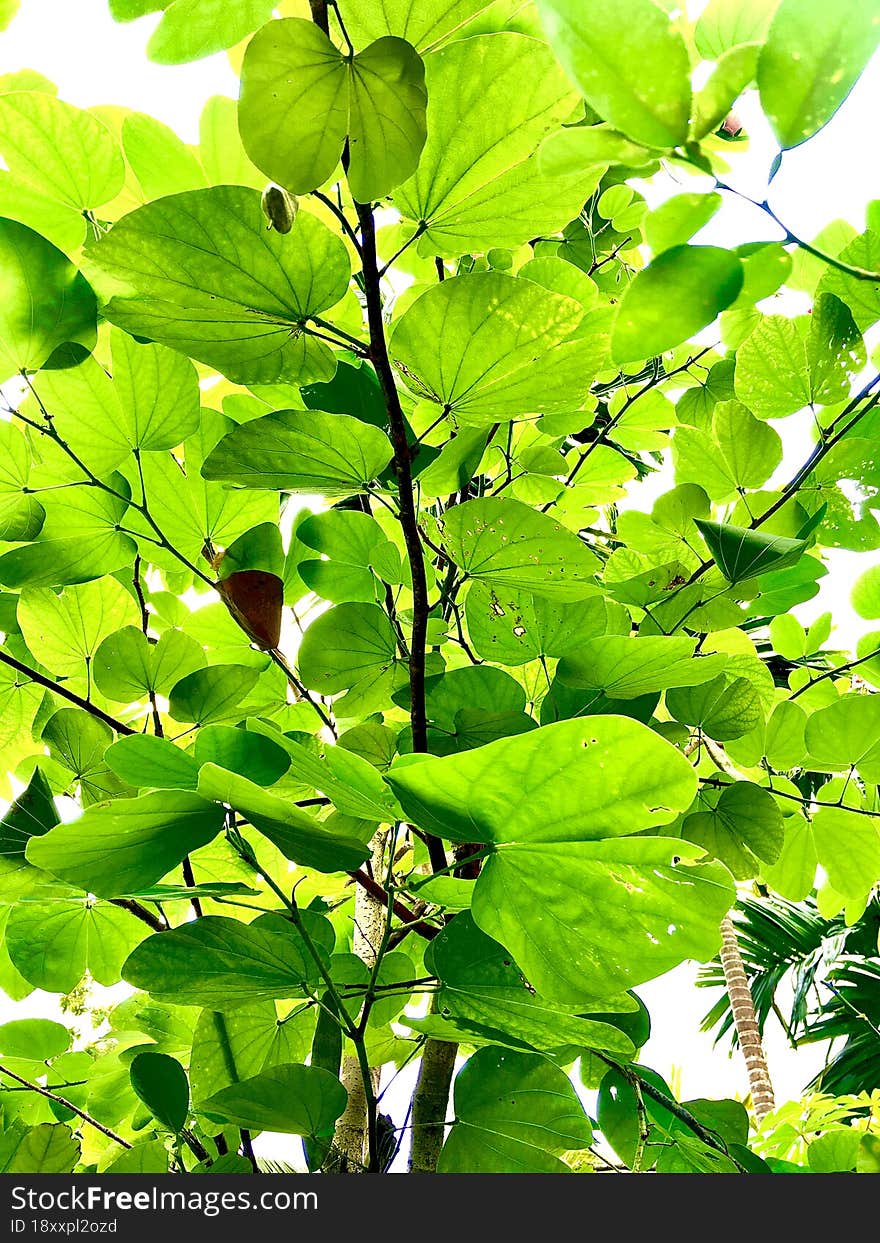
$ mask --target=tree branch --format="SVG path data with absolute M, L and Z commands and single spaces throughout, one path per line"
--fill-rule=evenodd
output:
M 138 731 L 120 721 L 86 699 L 21 662 L 0 649 L 0 661 L 28 678 L 28 680 L 40 685 L 94 716 L 122 735 L 135 735 Z
M 133 1145 L 83 1110 L 65 1098 L 44 1087 L 30 1082 L 4 1066 L 0 1064 L 0 1073 L 10 1078 L 24 1087 L 69 1110 L 78 1116 L 85 1122 L 125 1149 L 131 1149 Z

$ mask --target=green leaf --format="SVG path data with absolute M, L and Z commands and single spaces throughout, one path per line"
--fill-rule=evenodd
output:
M 871 620 L 880 618 L 880 566 L 873 566 L 864 571 L 854 583 L 851 594 L 851 601 L 854 611 L 862 618 Z
M 198 786 L 199 793 L 205 797 L 231 806 L 293 862 L 323 872 L 349 871 L 358 867 L 369 854 L 368 847 L 358 839 L 332 829 L 298 808 L 290 801 L 268 792 L 246 778 L 209 763 L 200 768 Z
M 562 602 L 512 588 L 499 588 L 474 579 L 465 598 L 465 614 L 470 642 L 477 654 L 496 663 L 516 666 L 544 656 L 558 657 L 576 649 L 583 642 L 617 628 L 619 623 L 629 629 L 629 619 L 622 621 L 623 610 L 596 594 L 576 602 Z
M 762 872 L 759 860 L 772 864 L 779 858 L 783 846 L 784 830 L 782 813 L 771 793 L 750 782 L 738 781 L 725 787 L 710 810 L 697 812 L 686 817 L 682 829 L 684 838 L 702 847 L 724 863 L 737 879 L 748 879 Z M 700 799 L 705 800 L 713 791 L 704 788 Z
M 813 838 L 818 862 L 824 868 L 831 886 L 844 897 L 859 899 L 869 893 L 880 877 L 880 833 L 873 819 L 841 808 L 821 807 L 812 819 Z
M 490 1040 L 495 1029 L 517 1042 L 525 1042 L 540 1051 L 548 1051 L 570 1045 L 580 1048 L 604 1049 L 625 1057 L 632 1056 L 634 1046 L 627 1036 L 609 1023 L 597 1022 L 577 1014 L 574 1009 L 539 997 L 526 985 L 518 968 L 504 948 L 480 931 L 467 911 L 448 924 L 431 944 L 431 963 L 442 984 L 438 1004 L 440 1014 L 484 1029 Z
M 290 757 L 286 754 L 282 741 L 274 742 L 267 727 L 265 732 L 255 732 L 223 725 L 209 725 L 201 728 L 196 737 L 194 752 L 195 764 L 200 765 L 210 763 L 239 774 L 262 786 L 270 786 L 280 779 L 290 767 Z
M 43 835 L 59 823 L 59 818 L 50 786 L 38 765 L 34 770 L 27 787 L 12 803 L 0 821 L 0 856 L 4 861 L 23 863 L 27 844 L 32 837 Z
M 168 739 L 139 734 L 122 738 L 108 747 L 104 755 L 105 762 L 121 779 L 135 788 L 176 789 L 196 790 L 198 781 L 198 764 L 194 758 Z
M 643 223 L 643 230 L 645 238 L 655 255 L 673 247 L 685 243 L 715 215 L 722 203 L 721 195 L 713 192 L 708 194 L 684 193 L 667 200 L 647 215 Z
M 318 979 L 317 970 L 304 945 L 293 933 L 279 932 L 275 921 L 268 927 L 244 924 L 235 919 L 213 916 L 204 916 L 196 922 L 150 936 L 130 954 L 123 967 L 123 978 L 134 987 L 150 993 L 158 1000 L 174 1004 L 179 1002 L 181 980 L 186 980 L 187 1003 L 226 1011 L 251 1002 L 301 996 Z
M 245 383 L 304 382 L 331 378 L 336 364 L 328 346 L 304 330 L 310 317 L 334 306 L 347 291 L 350 269 L 344 243 L 307 211 L 300 210 L 289 235 L 266 229 L 258 191 L 240 186 L 221 186 L 169 196 L 137 209 L 115 224 L 108 234 L 86 247 L 89 267 L 107 300 L 106 317 L 136 336 L 148 337 L 215 367 L 234 381 Z
M 694 687 L 670 689 L 666 695 L 666 708 L 677 721 L 696 727 L 715 740 L 724 741 L 740 738 L 764 723 L 764 712 L 760 692 L 754 682 L 745 677 L 733 677 L 722 674 Z
M 173 130 L 156 119 L 141 113 L 131 113 L 124 118 L 121 134 L 126 160 L 140 187 L 145 201 L 183 191 L 205 187 L 207 183 L 205 173 L 195 152 L 183 142 Z
M 51 587 L 88 582 L 131 565 L 137 546 L 133 539 L 119 530 L 128 504 L 120 495 L 112 495 L 87 485 L 65 489 L 57 494 L 43 493 L 46 516 L 38 536 L 32 543 L 20 546 L 0 556 L 0 582 L 10 587 Z M 109 486 L 127 487 L 121 476 L 112 475 Z
M 241 0 L 232 7 L 222 0 L 176 0 L 160 4 L 153 0 L 147 0 L 148 11 L 165 8 L 164 16 L 150 38 L 147 50 L 150 59 L 160 64 L 175 65 L 196 60 L 235 45 L 272 16 L 273 0 Z
M 96 208 L 113 198 L 123 186 L 125 167 L 119 146 L 110 130 L 93 115 L 41 91 L 25 91 L 0 95 L 0 151 L 13 175 L 79 211 Z
M 717 566 L 728 582 L 735 584 L 760 574 L 792 566 L 799 560 L 806 548 L 806 541 L 739 527 L 729 524 L 700 519 L 694 519 Z
M 816 299 L 812 311 L 806 349 L 810 383 L 811 401 L 826 405 L 848 401 L 850 394 L 850 379 L 864 368 L 866 360 L 864 342 L 848 306 L 832 293 L 822 293 Z
M 160 1125 L 179 1135 L 185 1124 L 189 1108 L 189 1086 L 184 1069 L 176 1059 L 166 1054 L 149 1050 L 136 1055 L 129 1066 L 131 1085 L 135 1093 Z
M 570 1004 L 587 1004 L 656 977 L 689 957 L 705 962 L 717 953 L 720 942 L 719 922 L 735 899 L 730 873 L 719 863 L 702 861 L 703 850 L 679 839 L 621 837 L 616 840 L 545 841 L 527 840 L 502 844 L 485 863 L 471 906 L 475 921 L 488 934 L 508 948 L 536 990 Z
M 73 1137 L 69 1128 L 63 1124 L 43 1123 L 28 1129 L 16 1142 L 13 1151 L 4 1152 L 3 1172 L 9 1174 L 58 1174 L 72 1172 L 80 1158 L 80 1142 Z
M 633 699 L 650 692 L 660 691 L 672 687 L 698 685 L 716 677 L 726 664 L 726 656 L 720 655 L 694 657 L 695 640 L 684 637 L 669 637 L 608 635 L 588 640 L 579 646 L 576 653 L 564 657 L 558 668 L 559 679 L 566 685 L 594 690 L 615 699 Z
M 239 721 L 246 712 L 242 701 L 254 688 L 259 677 L 259 669 L 250 666 L 231 664 L 223 664 L 197 669 L 176 682 L 169 695 L 169 712 L 173 719 L 203 725 L 228 721 Z
M 538 5 L 549 40 L 570 76 L 599 115 L 632 139 L 651 147 L 671 148 L 683 143 L 687 135 L 691 104 L 690 69 L 684 38 L 666 12 L 649 0 L 616 0 L 614 5 L 586 17 L 576 0 L 538 0 Z
M 585 842 L 664 824 L 689 805 L 696 789 L 696 774 L 684 756 L 654 732 L 627 717 L 603 716 L 562 722 L 460 754 L 395 764 L 386 776 L 407 815 L 425 829 L 456 841 L 521 842 Z
M 575 299 L 550 292 L 534 282 L 492 271 L 449 279 L 425 291 L 399 320 L 389 344 L 392 359 L 412 392 L 452 412 L 460 422 L 484 427 L 530 413 L 568 412 L 584 403 L 601 358 L 590 355 L 588 345 L 569 338 L 583 318 L 583 306 Z
M 335 1123 L 344 1111 L 347 1098 L 346 1091 L 336 1076 L 316 1066 L 282 1065 L 220 1090 L 203 1103 L 202 1109 L 213 1118 L 258 1131 L 265 1130 L 314 1138 L 332 1135 Z
M 462 39 L 425 57 L 428 137 L 415 174 L 394 191 L 394 207 L 423 230 L 418 246 L 420 255 L 454 257 L 469 252 L 484 253 L 493 246 L 515 246 L 537 236 L 551 236 L 572 219 L 599 180 L 600 166 L 594 181 L 579 170 L 565 177 L 552 177 L 542 172 L 536 153 L 541 140 L 568 117 L 577 100 L 549 48 L 537 39 L 506 31 Z
M 810 766 L 820 771 L 845 772 L 851 767 L 856 767 L 866 782 L 880 781 L 880 696 L 847 694 L 811 715 L 807 723 L 805 734 Z
M 13 965 L 29 983 L 49 992 L 68 993 L 78 984 L 87 970 L 98 983 L 106 985 L 118 984 L 122 962 L 142 937 L 144 925 L 127 911 L 106 903 L 84 900 L 81 893 L 71 897 L 59 897 L 20 900 L 9 916 L 6 927 L 6 948 Z
M 361 490 L 387 468 L 393 450 L 385 433 L 350 416 L 312 411 L 280 410 L 242 425 L 229 432 L 209 454 L 202 467 L 202 476 L 246 487 L 322 494 L 328 496 L 347 496 Z
M 8 541 L 31 540 L 38 535 L 44 523 L 46 510 L 35 496 L 26 494 L 31 468 L 31 452 L 23 433 L 11 421 L 0 424 L 0 539 Z
M 183 631 L 172 628 L 166 629 L 155 643 L 151 643 L 140 628 L 132 625 L 123 627 L 104 638 L 94 655 L 93 667 L 95 683 L 104 695 L 123 703 L 130 703 L 152 693 L 165 694 L 187 675 L 205 666 L 206 658 L 202 647 Z
M 720 127 L 738 99 L 755 78 L 760 47 L 760 43 L 746 43 L 731 48 L 722 54 L 714 71 L 706 83 L 695 95 L 692 125 L 692 137 L 699 140 Z
M 290 773 L 329 798 L 343 814 L 362 820 L 390 823 L 400 818 L 400 811 L 382 778 L 372 764 L 343 745 L 325 746 L 322 756 L 296 740 L 255 719 L 250 719 L 247 725 L 272 747 L 282 748 L 287 753 Z M 200 750 L 197 741 L 196 754 Z
M 33 230 L 13 220 L 0 219 L 0 268 L 4 272 L 3 285 L 4 294 L 0 311 L 0 374 L 4 380 L 17 372 L 38 370 L 58 347 L 68 342 L 74 342 L 90 349 L 96 341 L 96 300 L 90 285 L 62 252 Z
M 500 589 L 522 590 L 563 602 L 580 600 L 596 591 L 595 574 L 599 566 L 598 559 L 577 536 L 550 517 L 518 501 L 485 497 L 448 508 L 442 520 L 442 540 L 449 555 L 468 577 Z
M 760 418 L 780 418 L 792 414 L 810 403 L 811 395 L 806 346 L 793 321 L 783 316 L 764 316 L 737 352 L 735 380 L 737 397 Z
M 148 1140 L 135 1143 L 107 1166 L 104 1172 L 114 1174 L 143 1174 L 152 1175 L 168 1173 L 169 1155 L 162 1140 Z
M 323 694 L 334 694 L 380 677 L 392 669 L 397 661 L 397 636 L 385 612 L 377 605 L 362 603 L 343 603 L 320 615 L 306 630 L 299 649 L 297 660 L 300 676 L 306 686 Z
M 223 811 L 191 792 L 162 790 L 132 799 L 121 799 L 92 806 L 76 821 L 58 826 L 29 843 L 26 852 L 30 862 L 89 892 L 109 897 L 155 883 L 180 863 L 187 854 L 212 840 L 222 828 Z
M 356 45 L 390 34 L 402 36 L 422 51 L 439 44 L 451 36 L 461 36 L 473 17 L 492 6 L 489 0 L 385 0 L 379 5 L 353 6 L 353 11 L 346 15 L 346 24 L 350 35 Z
M 457 1075 L 454 1087 L 455 1122 L 440 1155 L 438 1173 L 565 1173 L 568 1168 L 560 1158 L 563 1152 L 587 1147 L 592 1141 L 592 1129 L 586 1113 L 565 1073 L 539 1054 L 517 1053 L 493 1047 L 476 1051 Z
M 71 1033 L 62 1024 L 46 1019 L 35 1018 L 13 1020 L 0 1026 L 0 1051 L 4 1056 L 40 1061 L 48 1061 L 62 1054 L 69 1048 L 71 1041 Z
M 622 298 L 612 335 L 612 354 L 616 362 L 623 363 L 649 358 L 684 342 L 711 323 L 739 295 L 743 282 L 743 265 L 732 252 L 709 246 L 674 246 L 659 256 L 633 280 Z
M 79 797 L 84 806 L 128 791 L 120 791 L 120 785 L 104 761 L 104 754 L 112 739 L 112 730 L 105 723 L 74 707 L 65 707 L 54 713 L 43 728 L 42 739 L 48 746 L 51 758 L 68 769 L 79 783 Z
M 253 162 L 272 179 L 297 194 L 308 193 L 327 181 L 337 166 L 347 137 L 349 154 L 348 183 L 354 199 L 364 203 L 383 196 L 414 172 L 426 137 L 424 67 L 414 48 L 401 38 L 387 37 L 377 40 L 353 57 L 345 56 L 314 23 L 297 17 L 267 23 L 250 41 L 243 62 L 239 122 L 244 146 Z
M 740 45 L 764 40 L 774 13 L 779 4 L 779 0 L 710 0 L 696 23 L 694 34 L 697 50 L 707 60 L 717 60 L 726 52 Z
M 825 126 L 849 94 L 880 42 L 880 6 L 876 0 L 839 0 L 831 11 L 818 0 L 783 0 L 776 12 L 759 59 L 758 82 L 762 107 L 782 148 L 796 147 Z
M 737 489 L 762 487 L 782 461 L 783 447 L 781 438 L 774 429 L 755 417 L 744 405 L 737 401 L 717 403 L 712 418 L 712 433 L 724 457 L 728 472 Z
M 88 671 L 103 640 L 130 620 L 138 618 L 137 603 L 116 579 L 105 578 L 98 581 L 68 586 L 60 594 L 45 588 L 26 589 L 20 596 L 17 614 L 20 627 L 30 650 L 38 660 L 56 674 L 81 683 L 88 678 Z
M 194 1032 L 190 1068 L 193 1098 L 197 1105 L 220 1090 L 269 1069 L 307 1056 L 315 1023 L 314 1015 L 307 1012 L 298 1018 L 287 1017 L 280 1022 L 274 1002 L 262 1001 L 243 1005 L 226 1014 L 206 1009 L 200 1013 Z

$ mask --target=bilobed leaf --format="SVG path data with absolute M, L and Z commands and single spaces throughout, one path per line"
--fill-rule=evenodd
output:
M 130 1065 L 130 1075 L 132 1088 L 139 1099 L 161 1125 L 178 1135 L 185 1124 L 189 1107 L 189 1086 L 185 1071 L 176 1059 L 164 1053 L 147 1050 L 136 1055 Z
M 219 186 L 167 196 L 126 215 L 107 234 L 87 247 L 88 267 L 108 299 L 104 312 L 111 321 L 136 336 L 147 337 L 209 364 L 239 383 L 273 383 L 280 380 L 305 381 L 331 378 L 336 365 L 329 347 L 303 330 L 309 317 L 333 306 L 347 291 L 350 269 L 344 243 L 308 211 L 300 210 L 291 232 L 285 236 L 266 228 L 258 191 L 240 186 Z
M 762 105 L 782 149 L 795 147 L 810 138 L 828 122 L 849 94 L 880 41 L 880 6 L 876 0 L 841 0 L 830 10 L 818 0 L 782 0 L 771 24 L 758 64 L 758 83 Z
M 810 716 L 806 727 L 805 738 L 811 766 L 822 771 L 845 772 L 853 765 L 867 782 L 880 781 L 880 696 L 847 694 L 842 696 Z
M 346 1091 L 336 1076 L 318 1066 L 294 1065 L 275 1066 L 255 1076 L 224 1088 L 203 1102 L 201 1109 L 211 1117 L 256 1131 L 261 1130 L 315 1137 L 332 1136 L 334 1125 L 346 1106 Z
M 0 424 L 0 539 L 7 541 L 31 540 L 39 534 L 45 519 L 45 509 L 36 497 L 26 493 L 31 467 L 31 452 L 22 432 L 11 421 Z
M 391 456 L 391 445 L 385 433 L 351 416 L 313 411 L 281 410 L 244 424 L 229 432 L 209 454 L 202 467 L 203 477 L 251 488 L 348 496 L 376 478 L 387 466 Z
M 691 104 L 690 69 L 684 39 L 665 10 L 648 0 L 619 0 L 614 5 L 588 14 L 575 0 L 537 0 L 546 33 L 558 57 L 587 100 L 600 116 L 632 139 L 651 147 L 668 148 L 678 146 L 686 138 Z
M 406 813 L 420 826 L 452 840 L 497 842 L 589 842 L 667 823 L 690 803 L 697 786 L 694 771 L 683 755 L 655 733 L 627 717 L 603 716 L 561 722 L 459 754 L 394 764 L 386 777 Z M 626 767 L 614 761 L 615 756 L 627 756 Z
M 721 674 L 699 685 L 670 689 L 666 695 L 666 708 L 677 720 L 700 729 L 710 737 L 719 741 L 726 741 L 742 737 L 763 722 L 764 714 L 760 694 L 755 684 L 747 678 Z
M 334 694 L 353 687 L 367 679 L 376 679 L 393 667 L 397 660 L 397 636 L 385 612 L 378 605 L 362 603 L 344 603 L 323 613 L 306 629 L 298 654 L 297 662 L 300 675 L 306 686 L 323 694 Z
M 137 618 L 137 603 L 121 584 L 110 577 L 98 581 L 68 586 L 61 594 L 45 588 L 27 589 L 21 593 L 17 613 L 18 621 L 31 653 L 56 674 L 83 680 L 103 640 L 121 626 Z
M 165 694 L 184 677 L 207 664 L 205 654 L 199 644 L 181 630 L 170 628 L 163 633 L 155 644 L 151 644 L 141 629 L 135 626 L 126 626 L 103 639 L 95 654 L 93 667 L 95 682 L 102 693 L 120 702 L 129 703 L 153 691 Z
M 470 642 L 477 654 L 488 660 L 505 665 L 522 665 L 542 656 L 560 657 L 595 636 L 615 631 L 622 623 L 629 629 L 629 619 L 622 621 L 623 612 L 597 594 L 575 602 L 562 602 L 513 588 L 504 588 L 473 580 L 465 598 L 465 612 Z
M 194 756 L 196 765 L 211 763 L 245 777 L 259 785 L 270 786 L 280 779 L 290 766 L 290 759 L 281 743 L 273 740 L 267 726 L 264 733 L 222 725 L 207 725 L 199 730 L 195 741 Z
M 24 91 L 0 95 L 0 150 L 11 173 L 79 211 L 95 208 L 113 198 L 122 186 L 125 172 L 122 154 L 112 133 L 97 117 L 41 91 Z
M 457 256 L 468 251 L 484 252 L 493 246 L 511 246 L 558 231 L 575 215 L 593 187 L 580 169 L 564 178 L 545 175 L 538 165 L 537 150 L 541 140 L 569 115 L 577 99 L 549 48 L 538 40 L 511 31 L 460 39 L 425 57 L 428 137 L 415 174 L 394 191 L 394 205 L 406 219 L 422 227 L 418 251 L 425 255 Z
M 315 1020 L 307 1014 L 280 1022 L 273 1001 L 260 1001 L 240 1006 L 228 1013 L 205 1009 L 200 1014 L 194 1030 L 190 1070 L 193 1099 L 197 1104 L 224 1088 L 275 1066 L 300 1060 L 307 1055 Z
M 729 582 L 734 584 L 763 573 L 792 566 L 799 560 L 806 548 L 806 541 L 739 527 L 729 524 L 696 518 L 696 523 L 720 571 Z
M 438 1173 L 480 1172 L 485 1173 L 559 1173 L 568 1170 L 560 1157 L 563 1152 L 589 1146 L 593 1128 L 566 1074 L 543 1056 L 490 1047 L 475 1052 L 456 1077 L 454 1088 L 455 1121 L 440 1155 Z
M 13 220 L 0 219 L 0 268 L 3 272 L 3 298 L 0 307 L 0 372 L 4 380 L 16 372 L 38 370 L 58 347 L 72 341 L 89 349 L 95 344 L 97 307 L 92 287 L 61 251 L 32 229 Z
M 141 113 L 131 113 L 125 117 L 122 127 L 122 142 L 127 162 L 140 186 L 146 201 L 174 193 L 204 187 L 207 183 L 204 171 L 195 152 L 183 142 L 173 130 L 156 119 Z
M 629 699 L 671 687 L 698 685 L 715 677 L 723 670 L 727 658 L 721 655 L 694 657 L 695 641 L 687 637 L 607 635 L 587 640 L 559 663 L 558 675 L 563 684 L 597 691 L 616 699 Z
M 743 266 L 734 254 L 715 246 L 673 246 L 660 255 L 632 281 L 621 301 L 612 336 L 612 354 L 616 362 L 624 363 L 651 357 L 686 341 L 708 325 L 737 298 L 743 283 Z
M 210 763 L 200 766 L 198 789 L 201 795 L 232 807 L 269 840 L 291 861 L 323 872 L 348 871 L 356 869 L 369 853 L 368 847 L 358 840 L 321 823 L 287 799 L 274 795 L 244 777 Z
M 57 895 L 54 890 L 51 897 L 21 898 L 8 917 L 5 944 L 12 964 L 29 983 L 48 992 L 68 993 L 81 981 L 86 969 L 99 984 L 110 985 L 118 983 L 122 963 L 132 948 L 143 938 L 144 926 L 133 914 L 105 902 L 84 902 L 82 893 L 64 892 Z
M 442 521 L 443 543 L 450 556 L 470 578 L 501 588 L 520 589 L 560 601 L 577 601 L 596 592 L 595 574 L 599 566 L 598 559 L 577 536 L 550 517 L 518 501 L 487 497 L 465 502 L 447 510 Z
M 391 357 L 411 391 L 453 412 L 462 423 L 483 426 L 531 413 L 567 412 L 583 404 L 601 360 L 580 342 L 567 340 L 583 318 L 583 306 L 574 299 L 548 291 L 533 281 L 518 279 L 499 272 L 487 272 L 449 279 L 422 294 L 399 321 L 390 343 Z
M 90 807 L 78 820 L 58 826 L 45 835 L 32 839 L 25 851 L 30 862 L 87 891 L 109 897 L 154 883 L 182 861 L 187 854 L 212 840 L 222 828 L 223 810 L 188 791 L 162 790 L 133 799 L 120 799 Z
M 294 193 L 306 193 L 323 184 L 336 169 L 346 137 L 349 143 L 349 186 L 356 201 L 369 202 L 384 195 L 414 172 L 426 137 L 424 67 L 414 48 L 403 39 L 388 36 L 375 41 L 352 58 L 344 55 L 314 23 L 298 17 L 269 22 L 251 39 L 243 61 L 239 122 L 243 142 L 250 158 L 268 176 Z
M 737 879 L 747 879 L 761 872 L 760 860 L 772 864 L 778 859 L 783 845 L 784 829 L 782 813 L 771 793 L 750 782 L 738 781 L 725 787 L 709 810 L 700 810 L 686 817 L 681 830 L 685 839 L 694 842 L 726 865 Z M 704 791 L 704 798 L 711 791 Z
M 215 916 L 204 916 L 194 923 L 148 937 L 127 959 L 123 968 L 123 977 L 128 983 L 172 1004 L 179 1001 L 181 979 L 186 979 L 187 1003 L 217 1009 L 232 1009 L 250 1002 L 302 996 L 311 981 L 317 980 L 317 969 L 291 928 L 289 935 L 263 927 L 245 924 L 235 919 Z

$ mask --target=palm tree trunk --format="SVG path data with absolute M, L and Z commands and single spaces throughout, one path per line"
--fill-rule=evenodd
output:
M 754 1114 L 759 1122 L 775 1108 L 774 1094 L 753 1001 L 737 940 L 736 932 L 729 912 L 721 922 L 722 946 L 720 955 L 735 1028 L 746 1064 Z

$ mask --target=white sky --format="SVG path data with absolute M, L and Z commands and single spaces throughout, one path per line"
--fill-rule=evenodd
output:
M 168 67 L 152 64 L 145 56 L 146 41 L 160 18 L 158 14 L 124 26 L 111 20 L 106 0 L 23 0 L 22 12 L 0 39 L 0 74 L 27 67 L 38 70 L 58 84 L 61 98 L 83 107 L 109 103 L 143 111 L 171 125 L 186 142 L 198 141 L 198 120 L 204 101 L 213 94 L 237 95 L 237 82 L 224 53 L 187 66 Z M 828 127 L 803 147 L 787 154 L 772 187 L 772 205 L 791 230 L 808 239 L 836 217 L 846 218 L 860 231 L 864 226 L 864 205 L 880 192 L 875 155 L 880 101 L 880 60 L 875 59 L 849 99 Z M 678 1072 L 681 1097 L 744 1095 L 747 1086 L 742 1062 L 712 1048 L 710 1039 L 698 1032 L 699 1019 L 714 995 L 692 987 L 696 970 L 688 964 L 639 990 L 651 1010 L 655 1029 L 642 1060 L 668 1077 Z M 848 601 L 852 578 L 879 557 L 835 552 L 819 597 L 796 611 L 804 622 L 832 607 L 839 625 L 831 644 L 850 646 L 866 626 L 853 616 Z M 776 148 L 754 98 L 738 109 L 752 141 L 746 154 L 737 149 L 730 181 L 739 189 L 762 199 L 768 168 Z M 778 1101 L 799 1097 L 803 1085 L 822 1064 L 822 1050 L 814 1045 L 792 1055 L 772 1018 L 766 1042 Z M 770 221 L 756 210 L 728 197 L 724 208 L 699 236 L 699 241 L 727 245 L 776 237 Z M 15 1008 L 0 1000 L 0 1021 L 29 1014 L 57 1016 L 57 998 L 38 992 Z M 778 481 L 783 481 L 802 460 L 806 438 L 794 433 L 798 416 L 779 427 L 788 448 Z M 644 487 L 635 503 L 642 509 L 671 481 L 667 475 Z M 272 1154 L 290 1160 L 299 1144 L 285 1140 L 281 1148 L 272 1145 Z M 703 6 L 699 0 L 688 7 L 695 13 Z

